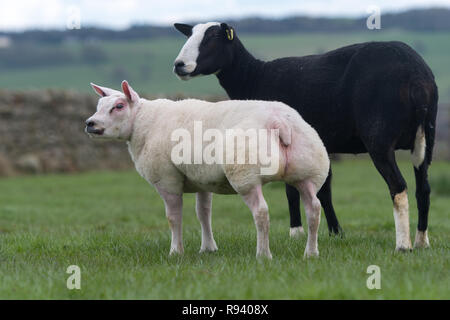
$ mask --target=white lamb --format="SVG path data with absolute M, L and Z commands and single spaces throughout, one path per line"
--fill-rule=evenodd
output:
M 303 120 L 297 112 L 283 103 L 262 101 L 228 101 L 213 103 L 191 99 L 179 101 L 160 99 L 151 101 L 140 98 L 127 82 L 122 81 L 122 92 L 91 84 L 100 97 L 96 113 L 86 121 L 86 131 L 91 138 L 127 140 L 131 156 L 140 175 L 156 188 L 164 201 L 172 236 L 170 253 L 183 253 L 182 230 L 182 193 L 196 193 L 196 209 L 202 232 L 202 240 L 200 252 L 217 250 L 211 227 L 212 192 L 223 194 L 239 194 L 252 212 L 257 231 L 257 256 L 272 258 L 269 246 L 269 221 L 268 208 L 262 193 L 262 184 L 273 181 L 283 181 L 297 187 L 304 204 L 308 225 L 308 235 L 305 257 L 318 255 L 317 239 L 321 206 L 316 194 L 326 179 L 329 168 L 329 160 L 325 147 L 315 130 Z

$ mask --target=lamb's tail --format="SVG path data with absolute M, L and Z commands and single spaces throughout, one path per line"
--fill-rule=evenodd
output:
M 438 98 L 438 92 L 437 87 L 434 83 L 431 85 L 426 85 L 421 82 L 416 82 L 411 85 L 410 90 L 410 100 L 416 111 L 416 123 L 417 127 L 415 140 L 412 152 L 412 158 L 414 166 L 418 168 L 424 161 L 427 165 L 431 164 L 435 137 L 435 132 Z
M 269 128 L 274 129 L 278 129 L 279 131 L 279 138 L 283 145 L 288 146 L 291 144 L 291 128 L 289 124 L 286 120 L 281 117 L 274 117 L 276 118 L 272 119 L 269 125 Z

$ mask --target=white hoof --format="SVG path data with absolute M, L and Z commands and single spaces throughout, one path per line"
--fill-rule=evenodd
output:
M 298 238 L 302 237 L 305 233 L 303 227 L 301 226 L 299 227 L 290 228 L 290 233 L 289 231 L 290 238 Z
M 215 242 L 216 241 L 214 241 L 209 244 L 203 245 L 202 245 L 200 250 L 199 253 L 208 252 L 213 252 L 218 250 L 218 248 Z
M 256 254 L 256 257 L 259 259 L 265 259 L 272 260 L 272 255 L 270 251 L 262 253 L 261 252 Z
M 305 259 L 308 258 L 318 257 L 319 255 L 319 251 L 317 250 L 311 251 L 305 250 L 304 257 Z
M 185 252 L 184 251 L 183 249 L 179 249 L 171 248 L 170 253 L 169 251 L 169 256 L 172 256 L 181 255 Z
M 428 248 L 430 247 L 427 231 L 428 230 L 422 231 L 417 230 L 415 238 L 414 247 L 417 248 Z
M 395 250 L 399 252 L 411 251 L 412 249 L 412 247 L 411 242 L 409 237 L 405 237 L 407 238 L 402 239 L 396 243 L 396 248 Z
M 395 251 L 398 252 L 408 252 L 412 251 L 412 247 L 409 243 L 409 245 L 396 246 L 396 247 Z

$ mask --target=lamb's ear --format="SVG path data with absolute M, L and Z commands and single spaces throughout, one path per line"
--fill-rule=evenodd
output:
M 193 26 L 187 24 L 175 23 L 174 26 L 176 29 L 186 36 L 189 37 L 193 34 L 192 33 Z
M 119 91 L 117 91 L 113 89 L 108 88 L 99 86 L 93 83 L 90 83 L 92 87 L 97 94 L 102 97 L 108 96 L 118 92 Z
M 235 35 L 234 34 L 234 29 L 226 24 L 227 23 L 221 23 L 221 26 L 220 24 L 223 33 L 225 37 L 228 41 L 233 41 Z
M 128 83 L 125 79 L 122 83 L 122 88 L 123 92 L 129 101 L 130 101 L 134 103 L 139 101 L 140 97 L 139 96 Z

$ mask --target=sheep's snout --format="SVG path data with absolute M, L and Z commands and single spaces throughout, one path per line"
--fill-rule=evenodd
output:
M 103 134 L 105 129 L 98 126 L 98 124 L 90 118 L 91 119 L 86 120 L 86 126 L 85 131 L 89 134 L 97 135 L 101 135 Z
M 180 75 L 185 75 L 185 71 L 184 73 L 183 68 L 185 67 L 185 63 L 182 61 L 179 60 L 175 61 L 174 65 L 174 69 L 175 73 L 176 73 Z
M 180 60 L 176 60 L 174 63 L 174 67 L 173 70 L 176 75 L 181 79 L 183 80 L 187 80 L 189 77 L 189 75 L 195 68 L 196 67 L 191 64 L 186 65 L 185 62 L 184 62 Z

